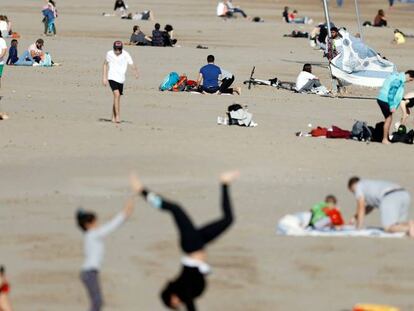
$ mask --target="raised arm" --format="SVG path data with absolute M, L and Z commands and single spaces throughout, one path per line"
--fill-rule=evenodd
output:
M 132 197 L 127 200 L 127 201 L 122 211 L 115 216 L 112 220 L 108 222 L 96 229 L 96 234 L 101 237 L 105 237 L 116 230 L 117 229 L 132 215 L 135 203 L 135 199 L 136 198 Z

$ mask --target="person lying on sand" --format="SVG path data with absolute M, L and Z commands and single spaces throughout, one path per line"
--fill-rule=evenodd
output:
M 5 274 L 5 270 L 4 266 L 0 266 L 0 311 L 12 311 L 12 307 L 11 304 L 9 297 L 10 290 L 10 286 L 8 282 Z
M 121 17 L 121 19 L 134 20 L 151 20 L 151 21 L 155 19 L 153 12 L 154 11 L 149 10 L 145 10 L 147 11 L 133 13 L 129 13 L 129 14 L 125 16 L 125 15 Z
M 414 221 L 408 219 L 410 210 L 411 197 L 407 190 L 397 184 L 385 181 L 377 180 L 365 180 L 358 177 L 352 177 L 348 183 L 348 190 L 354 194 L 357 204 L 355 215 L 350 222 L 356 225 L 357 229 L 364 229 L 365 217 L 376 208 L 380 209 L 382 227 L 385 231 L 391 233 L 403 232 L 414 239 Z
M 248 18 L 247 14 L 239 7 L 235 6 L 234 5 L 232 0 L 227 0 L 225 4 L 227 6 L 228 12 L 229 12 L 233 15 L 237 14 L 237 13 L 242 15 L 244 18 Z

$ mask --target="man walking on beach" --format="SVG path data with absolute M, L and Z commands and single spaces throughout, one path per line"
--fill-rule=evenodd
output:
M 414 81 L 414 70 L 410 70 L 405 72 L 391 74 L 385 81 L 383 85 L 377 98 L 377 101 L 385 119 L 382 144 L 390 144 L 389 137 L 389 132 L 392 122 L 392 118 L 393 114 L 397 109 L 400 105 L 403 98 L 404 97 L 405 85 L 408 82 Z
M 382 226 L 385 231 L 390 233 L 403 232 L 414 238 L 414 221 L 408 221 L 411 199 L 410 194 L 403 188 L 397 184 L 385 181 L 373 180 L 362 180 L 358 177 L 352 177 L 348 183 L 349 190 L 354 194 L 357 201 L 357 207 L 353 222 L 356 222 L 357 229 L 363 229 L 365 216 L 372 212 L 374 208 L 380 209 Z
M 113 45 L 113 49 L 107 52 L 105 61 L 103 67 L 103 83 L 105 87 L 109 84 L 113 93 L 113 107 L 112 122 L 117 123 L 121 123 L 120 114 L 120 99 L 123 94 L 124 83 L 126 79 L 126 72 L 129 64 L 133 69 L 136 77 L 138 80 L 138 69 L 136 65 L 134 65 L 133 61 L 130 55 L 127 51 L 123 50 L 123 43 L 120 41 L 115 41 Z

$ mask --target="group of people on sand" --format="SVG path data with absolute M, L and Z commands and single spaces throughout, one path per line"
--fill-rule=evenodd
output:
M 348 190 L 354 195 L 356 202 L 355 212 L 348 223 L 358 229 L 364 229 L 366 216 L 376 209 L 380 211 L 381 228 L 388 233 L 403 233 L 410 237 L 414 238 L 414 221 L 409 219 L 411 200 L 411 195 L 407 190 L 396 183 L 382 180 L 365 179 L 356 176 L 349 178 L 348 185 Z M 304 217 L 307 219 L 300 225 L 303 227 L 310 227 L 317 230 L 333 229 L 337 230 L 341 230 L 346 223 L 341 211 L 338 206 L 337 198 L 333 195 L 328 195 L 323 202 L 318 203 L 313 206 L 310 211 L 310 217 Z
M 165 26 L 163 31 L 161 31 L 161 25 L 158 23 L 156 23 L 152 32 L 152 36 L 148 36 L 143 33 L 139 26 L 135 25 L 133 28 L 133 32 L 127 45 L 149 46 L 162 47 L 174 47 L 177 43 L 177 39 L 174 38 L 174 28 L 168 24 Z

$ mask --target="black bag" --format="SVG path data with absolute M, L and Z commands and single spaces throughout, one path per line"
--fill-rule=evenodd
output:
M 372 137 L 372 135 L 371 131 L 368 126 L 366 122 L 360 121 L 356 121 L 352 128 L 351 134 L 351 138 L 355 140 L 361 141 L 365 141 L 367 142 L 371 141 Z
M 401 133 L 397 132 L 393 133 L 393 136 L 391 140 L 392 143 L 398 143 L 413 144 L 414 142 L 414 130 L 411 130 L 407 133 Z

